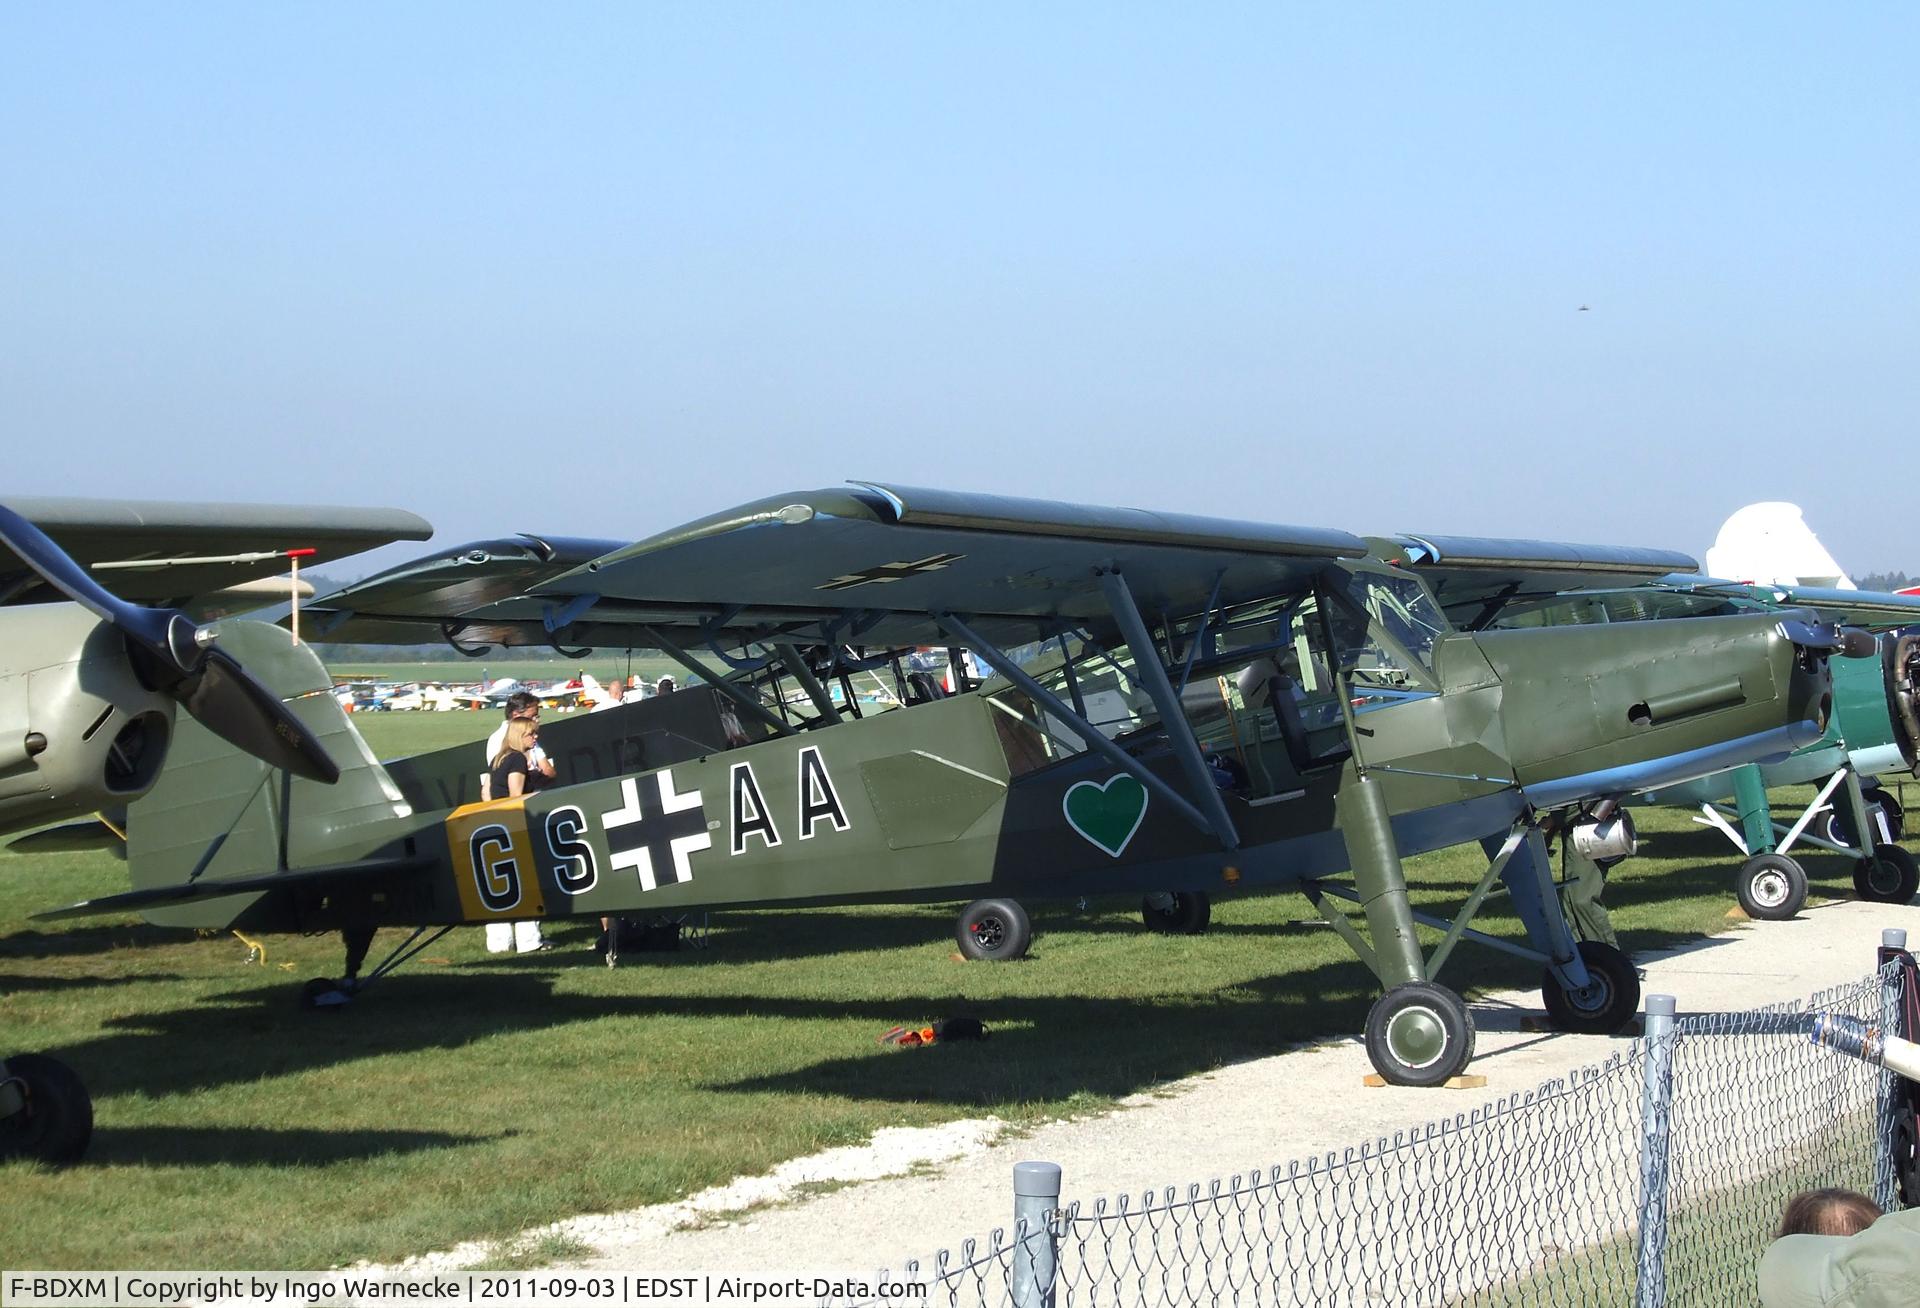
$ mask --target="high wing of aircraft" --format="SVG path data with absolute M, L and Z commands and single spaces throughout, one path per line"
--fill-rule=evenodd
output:
M 176 607 L 202 617 L 234 609 L 227 592 L 238 592 L 246 607 L 258 608 L 287 597 L 287 584 L 268 580 L 289 573 L 289 551 L 299 551 L 303 566 L 319 565 L 397 541 L 427 539 L 432 527 L 418 516 L 401 510 L 235 503 L 192 503 L 59 497 L 9 497 L 8 507 L 52 538 L 63 552 L 119 598 L 143 604 Z M 0 542 L 0 603 L 19 605 L 62 601 L 68 597 L 15 551 Z
M 1855 652 L 1877 656 L 1841 660 L 1833 666 L 1835 708 L 1821 738 L 1776 763 L 1747 763 L 1722 773 L 1642 792 L 1633 802 L 1697 807 L 1702 823 L 1722 832 L 1744 860 L 1735 877 L 1736 896 L 1750 917 L 1776 919 L 1796 915 L 1807 897 L 1806 873 L 1789 852 L 1797 840 L 1853 857 L 1856 891 L 1867 900 L 1906 903 L 1920 890 L 1920 867 L 1899 843 L 1902 815 L 1897 801 L 1872 779 L 1886 770 L 1913 771 L 1920 756 L 1920 597 L 1819 586 L 1734 582 L 1695 575 L 1688 569 L 1661 576 L 1596 571 L 1523 581 L 1503 542 L 1439 546 L 1414 536 L 1375 542 L 1389 554 L 1397 553 L 1451 601 L 1447 611 L 1457 621 L 1485 629 L 1627 622 L 1811 610 L 1824 620 L 1847 624 Z M 1806 809 L 1789 823 L 1775 816 L 1767 793 L 1771 787 L 1812 783 L 1818 791 Z M 1660 565 L 1658 555 L 1645 556 L 1643 574 Z
M 1638 976 L 1620 952 L 1568 933 L 1545 852 L 1542 815 L 1797 749 L 1825 729 L 1838 631 L 1796 614 L 1467 634 L 1453 629 L 1419 576 L 1369 557 L 1369 543 L 1346 532 L 867 484 L 765 499 L 564 567 L 549 558 L 534 583 L 466 610 L 446 596 L 462 565 L 445 555 L 321 602 L 336 636 L 360 642 L 372 630 L 468 643 L 479 630 L 521 643 L 591 642 L 663 650 L 706 684 L 542 728 L 562 785 L 481 803 L 470 746 L 379 764 L 329 697 L 318 658 L 270 629 L 227 623 L 220 638 L 245 655 L 342 765 L 333 788 L 289 776 L 184 723 L 175 762 L 129 814 L 130 891 L 63 912 L 139 910 L 171 925 L 344 932 L 346 975 L 310 987 L 314 1003 L 339 1002 L 457 924 L 546 916 L 646 915 L 707 907 L 966 900 L 955 935 L 971 957 L 1018 957 L 1031 935 L 1022 899 L 1142 893 L 1149 918 L 1175 930 L 1204 917 L 1208 896 L 1290 887 L 1308 896 L 1380 981 L 1366 1043 L 1380 1073 L 1401 1084 L 1444 1083 L 1471 1058 L 1473 1026 L 1460 996 L 1434 979 L 1460 939 L 1518 953 L 1541 964 L 1548 1013 L 1568 1028 L 1616 1031 L 1637 1012 Z M 1415 911 L 1402 857 L 1464 841 L 1481 841 L 1490 858 L 1481 881 L 1450 921 Z M 909 676 L 902 657 L 929 644 L 973 654 L 995 675 L 954 695 Z M 1497 881 L 1527 928 L 1525 946 L 1485 935 L 1471 924 Z M 853 677 L 887 675 L 901 708 L 862 705 Z M 364 980 L 358 973 L 380 926 L 411 932 Z M 1416 922 L 1445 933 L 1429 952 Z
M 398 511 L 64 499 L 16 499 L 0 511 L 0 753 L 0 834 L 128 804 L 153 787 L 181 722 L 203 723 L 207 738 L 312 784 L 327 785 L 338 775 L 332 756 L 276 694 L 258 682 L 200 617 L 231 602 L 232 593 L 287 568 L 289 549 L 323 560 L 401 539 L 424 539 L 432 530 L 422 519 Z M 91 1109 L 84 1085 L 57 1059 L 17 1054 L 0 1067 L 0 1154 L 16 1149 L 58 1162 L 79 1156 L 91 1131 Z M 128 595 L 157 602 L 156 608 L 132 603 Z

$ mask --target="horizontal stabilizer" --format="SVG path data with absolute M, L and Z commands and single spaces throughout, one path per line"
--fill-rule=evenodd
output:
M 8 849 L 17 854 L 37 854 L 106 851 L 125 859 L 124 831 L 97 817 L 80 821 L 42 828 L 17 837 L 8 843 Z
M 433 859 L 416 856 L 404 858 L 376 859 L 279 871 L 257 876 L 191 881 L 173 885 L 150 887 L 85 901 L 33 915 L 36 920 L 52 920 L 139 911 L 159 906 L 306 886 L 400 880 L 434 866 Z

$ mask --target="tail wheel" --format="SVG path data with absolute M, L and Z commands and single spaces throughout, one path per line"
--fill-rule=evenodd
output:
M 1542 995 L 1548 1018 L 1557 1029 L 1567 1032 L 1614 1035 L 1627 1027 L 1639 1010 L 1641 991 L 1639 974 L 1625 954 L 1613 946 L 1597 941 L 1580 941 L 1577 948 L 1589 975 L 1589 984 L 1578 992 L 1565 989 L 1551 969 L 1547 972 L 1542 985 Z
M 1463 1000 L 1448 988 L 1431 982 L 1414 982 L 1392 987 L 1374 1003 L 1366 1021 L 1365 1042 L 1370 1060 L 1380 1076 L 1391 1084 L 1420 1087 L 1439 1086 L 1463 1071 L 1473 1055 L 1474 1029 Z
M 1210 901 L 1203 892 L 1176 892 L 1162 895 L 1148 895 L 1142 901 L 1142 915 L 1146 926 L 1153 931 L 1170 934 L 1190 935 L 1204 932 L 1210 921 Z
M 970 959 L 993 961 L 1011 961 L 1025 957 L 1031 944 L 1032 930 L 1029 915 L 1019 903 L 1010 899 L 996 898 L 976 901 L 966 906 L 956 922 L 956 936 L 961 952 Z
M 0 1121 L 0 1159 L 32 1159 L 53 1164 L 66 1164 L 80 1160 L 90 1141 L 93 1124 L 92 1101 L 78 1075 L 67 1064 L 45 1055 L 25 1054 L 9 1057 L 0 1068 L 0 1077 L 15 1082 L 25 1101 L 23 1109 Z
M 1860 899 L 1867 901 L 1900 904 L 1908 903 L 1920 888 L 1920 867 L 1910 853 L 1898 845 L 1878 845 L 1873 854 L 1856 861 L 1853 873 L 1856 892 Z
M 1793 918 L 1804 905 L 1807 894 L 1807 878 L 1801 866 L 1789 856 L 1775 853 L 1763 853 L 1749 858 L 1741 867 L 1737 875 L 1736 893 L 1741 908 L 1752 918 L 1759 920 L 1784 920 Z

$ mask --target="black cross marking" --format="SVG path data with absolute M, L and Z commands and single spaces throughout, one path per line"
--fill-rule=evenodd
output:
M 690 853 L 711 848 L 703 800 L 698 790 L 682 794 L 675 792 L 669 770 L 665 769 L 648 777 L 622 779 L 622 807 L 602 813 L 612 869 L 635 868 L 643 889 L 650 891 L 662 884 L 691 881 Z
M 842 590 L 865 584 L 894 582 L 947 567 L 966 556 L 959 553 L 942 553 L 911 561 L 896 561 L 837 577 L 817 587 L 820 590 Z

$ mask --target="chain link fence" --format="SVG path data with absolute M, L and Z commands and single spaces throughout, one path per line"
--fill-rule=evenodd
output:
M 1756 1266 L 1788 1199 L 1802 1189 L 1831 1185 L 1862 1191 L 1890 1209 L 1897 1201 L 1891 1160 L 1894 1077 L 1877 1066 L 1815 1046 L 1808 1037 L 1814 1013 L 1841 1013 L 1898 1031 L 1899 960 L 1876 973 L 1802 1003 L 1673 1019 L 1671 998 L 1649 997 L 1647 1035 L 1608 1060 L 1481 1109 L 1343 1152 L 1208 1182 L 1086 1202 L 1060 1200 L 1059 1168 L 1041 1162 L 1016 1167 L 1015 1224 L 882 1279 L 926 1283 L 930 1302 L 957 1305 L 1446 1304 L 1479 1305 L 1752 1305 Z

